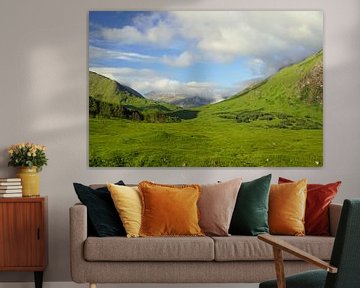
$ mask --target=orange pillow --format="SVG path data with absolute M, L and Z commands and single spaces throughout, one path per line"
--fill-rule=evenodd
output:
M 281 184 L 275 184 L 271 185 L 269 197 L 269 227 L 271 235 L 272 234 L 303 236 L 305 233 L 305 228 L 304 224 L 307 190 L 307 179 L 303 179 L 297 182 Z
M 142 222 L 140 232 L 140 236 L 175 236 L 173 235 L 184 236 L 192 235 L 199 236 L 204 236 L 198 223 L 199 221 L 197 204 L 200 194 L 200 185 L 191 185 L 177 186 L 156 184 L 148 181 L 142 181 L 138 187 L 141 192 L 142 202 Z

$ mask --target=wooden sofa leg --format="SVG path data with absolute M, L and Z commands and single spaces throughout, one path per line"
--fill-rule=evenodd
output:
M 89 288 L 96 288 L 96 283 L 89 283 Z

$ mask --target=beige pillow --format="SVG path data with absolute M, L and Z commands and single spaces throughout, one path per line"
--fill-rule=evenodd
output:
M 200 185 L 201 191 L 198 205 L 200 216 L 199 224 L 204 233 L 208 235 L 221 236 L 229 236 L 228 232 L 230 224 L 238 193 L 242 182 L 242 178 L 238 178 L 225 182 L 216 184 Z

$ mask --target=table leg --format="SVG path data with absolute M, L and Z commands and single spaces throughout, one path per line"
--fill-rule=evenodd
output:
M 34 272 L 35 284 L 35 288 L 42 288 L 43 280 L 43 271 L 36 271 Z

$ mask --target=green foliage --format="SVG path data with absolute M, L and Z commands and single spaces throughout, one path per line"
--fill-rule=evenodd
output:
M 300 118 L 285 114 L 286 113 L 274 112 L 264 112 L 262 109 L 251 111 L 245 110 L 237 114 L 235 118 L 238 123 L 250 123 L 254 121 L 260 120 L 267 121 L 264 125 L 268 127 L 278 128 L 285 129 L 295 129 L 297 130 L 302 129 L 322 129 L 322 123 L 313 120 L 307 117 L 300 117 Z M 225 118 L 228 118 L 228 115 L 225 115 Z M 274 120 L 280 120 L 278 121 L 272 121 Z
M 101 101 L 98 100 L 92 97 L 89 97 L 89 114 L 91 117 L 114 118 L 120 118 L 133 120 L 137 121 L 141 121 L 144 120 L 144 115 L 140 112 L 136 110 L 132 110 L 118 104 L 113 104 Z
M 37 167 L 37 171 L 41 171 L 43 166 L 46 166 L 48 160 L 45 153 L 46 147 L 42 145 L 39 145 L 31 143 L 22 143 L 14 145 L 9 147 L 8 152 L 10 156 L 10 161 L 8 162 L 8 166 L 21 167 Z
M 177 122 L 181 121 L 179 117 L 167 113 L 161 112 L 157 109 L 153 110 L 145 110 L 137 109 L 132 105 L 130 109 L 128 106 L 123 106 L 119 104 L 113 104 L 101 101 L 98 100 L 92 97 L 89 97 L 89 113 L 90 117 L 111 118 L 130 119 L 128 120 L 138 121 L 153 122 L 166 123 Z

